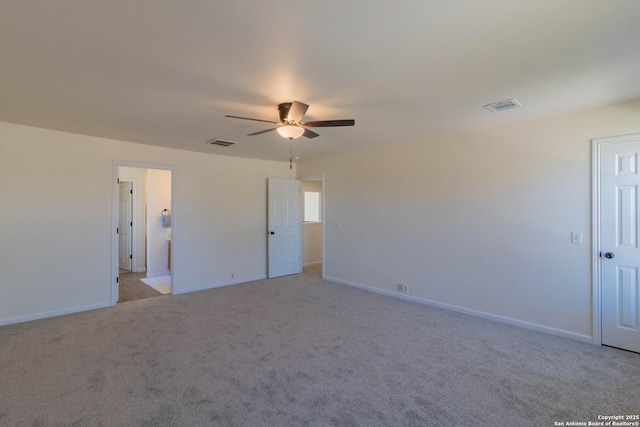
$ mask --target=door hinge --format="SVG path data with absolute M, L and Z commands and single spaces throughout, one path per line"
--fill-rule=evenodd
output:
M 116 278 L 116 283 L 119 283 L 119 277 Z
M 119 228 L 117 228 L 116 231 L 117 234 L 119 234 Z
M 132 259 L 132 254 L 130 254 L 130 259 Z
M 133 190 L 130 190 L 130 194 L 133 194 Z
M 134 225 L 132 224 L 134 223 L 130 222 L 130 226 Z
M 119 178 L 117 178 L 117 184 L 121 183 L 120 182 Z

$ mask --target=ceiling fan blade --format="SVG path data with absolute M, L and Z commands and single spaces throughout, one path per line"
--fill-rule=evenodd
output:
M 278 128 L 272 128 L 268 129 L 252 133 L 251 133 L 246 136 L 251 136 L 258 135 L 269 132 L 276 130 Z
M 230 118 L 248 120 L 262 122 L 270 123 L 274 124 L 278 124 L 278 122 L 277 122 L 266 120 L 252 118 L 237 116 L 229 115 L 225 115 L 225 117 Z
M 314 138 L 319 136 L 320 135 L 308 129 L 304 129 L 303 137 L 304 136 L 308 138 Z
M 309 106 L 305 104 L 294 100 L 289 110 L 287 119 L 294 122 L 298 123 L 302 119 L 306 112 Z
M 346 119 L 344 120 L 334 120 L 316 121 L 304 122 L 298 123 L 304 127 L 327 127 L 350 126 L 354 126 L 356 120 L 350 119 Z

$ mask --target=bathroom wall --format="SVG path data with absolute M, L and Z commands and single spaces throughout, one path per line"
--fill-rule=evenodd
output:
M 168 256 L 169 240 L 171 234 L 171 228 L 163 228 L 161 214 L 164 209 L 171 211 L 171 170 L 147 169 L 147 220 L 148 236 L 147 240 L 148 252 L 148 256 L 147 277 L 151 277 L 169 274 Z

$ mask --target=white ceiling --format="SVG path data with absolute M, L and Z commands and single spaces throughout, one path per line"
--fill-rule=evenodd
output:
M 640 0 L 492 0 L 342 1 L 85 0 L 0 0 L 0 121 L 4 121 L 97 136 L 209 153 L 287 161 L 290 144 L 274 132 L 248 138 L 246 134 L 268 128 L 269 124 L 223 118 L 227 114 L 277 120 L 277 103 L 296 100 L 310 104 L 306 120 L 355 118 L 355 128 L 318 128 L 319 138 L 294 140 L 295 154 L 306 160 L 397 141 L 421 141 L 427 135 L 503 124 L 640 98 Z M 512 97 L 518 99 L 525 108 L 494 114 L 481 106 Z M 215 137 L 239 142 L 229 149 L 208 145 L 204 142 Z

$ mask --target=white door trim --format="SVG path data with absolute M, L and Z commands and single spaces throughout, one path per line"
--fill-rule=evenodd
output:
M 320 180 L 322 184 L 321 187 L 321 217 L 322 215 L 321 229 L 322 237 L 321 235 L 322 249 L 321 253 L 322 255 L 322 279 L 324 279 L 326 274 L 325 272 L 326 266 L 326 255 L 325 250 L 326 246 L 325 241 L 325 227 L 326 223 L 325 210 L 325 173 L 320 175 L 313 175 L 297 178 L 298 180 L 303 181 Z M 303 246 L 301 241 L 301 243 L 301 249 Z
M 132 221 L 133 223 L 131 231 L 132 234 L 131 239 L 131 256 L 132 254 L 131 264 L 132 268 L 131 269 L 132 272 L 137 272 L 137 259 L 138 255 L 137 246 L 138 221 L 138 184 L 137 179 L 133 178 L 124 178 L 119 180 L 122 182 L 128 182 L 132 183 Z
M 172 250 L 171 253 L 171 295 L 175 294 L 176 280 L 179 280 L 179 266 L 176 265 L 175 260 L 176 248 L 180 248 L 178 212 L 178 171 L 176 166 L 148 163 L 114 160 L 112 166 L 112 226 L 109 231 L 112 243 L 111 254 L 111 276 L 110 287 L 111 305 L 116 305 L 118 301 L 118 292 L 119 290 L 117 280 L 119 271 L 118 260 L 118 237 L 116 230 L 118 226 L 119 186 L 117 182 L 119 173 L 118 172 L 119 167 L 126 167 L 150 169 L 171 170 L 171 210 L 172 214 L 171 227 Z
M 636 141 L 640 138 L 640 134 L 627 135 L 594 139 L 592 141 L 592 308 L 593 312 L 592 317 L 592 340 L 593 344 L 602 345 L 601 303 L 601 259 L 600 255 L 601 249 L 600 204 L 601 200 L 600 187 L 601 178 L 600 173 L 601 149 L 606 144 L 612 144 L 626 142 Z

